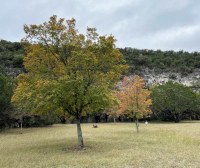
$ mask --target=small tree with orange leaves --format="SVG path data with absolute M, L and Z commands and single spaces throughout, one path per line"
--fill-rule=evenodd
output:
M 119 91 L 116 92 L 116 99 L 117 97 L 120 101 L 117 112 L 123 114 L 125 114 L 134 119 L 136 124 L 137 134 L 139 131 L 139 123 L 138 119 L 142 118 L 149 115 L 151 112 L 150 108 L 149 108 L 152 103 L 150 96 L 151 91 L 150 91 L 147 89 L 145 89 L 145 84 L 144 79 L 136 75 L 132 78 L 125 77 L 122 82 L 122 85 Z

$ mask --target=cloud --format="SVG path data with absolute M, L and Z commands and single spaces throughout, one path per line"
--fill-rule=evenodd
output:
M 0 13 L 0 38 L 12 41 L 19 41 L 24 36 L 23 29 L 23 24 L 38 24 L 48 20 L 50 16 L 54 14 L 67 19 L 74 17 L 77 21 L 77 26 L 80 32 L 84 33 L 87 26 L 96 27 L 99 33 L 104 35 L 107 34 L 113 34 L 118 41 L 116 46 L 121 47 L 146 48 L 151 49 L 174 50 L 179 50 L 181 49 L 191 51 L 195 50 L 200 51 L 200 38 L 199 34 L 200 28 L 200 15 L 199 11 L 200 7 L 200 0 L 172 0 L 168 1 L 164 0 L 153 0 L 149 1 L 143 0 L 103 0 L 99 1 L 91 0 L 61 0 L 57 1 L 53 0 L 36 0 L 32 1 L 22 0 L 5 0 L 1 2 Z

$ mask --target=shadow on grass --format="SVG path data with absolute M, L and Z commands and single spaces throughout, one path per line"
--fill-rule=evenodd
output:
M 77 139 L 75 138 L 63 138 L 59 140 L 54 141 L 54 140 L 43 141 L 34 145 L 23 148 L 19 149 L 24 151 L 26 152 L 31 151 L 35 153 L 43 154 L 52 153 L 58 153 L 69 154 L 78 153 L 85 154 L 97 152 L 98 153 L 108 153 L 113 150 L 125 150 L 137 148 L 138 146 L 142 147 L 143 145 L 146 146 L 147 144 L 153 146 L 159 143 L 151 139 L 148 134 L 148 138 L 144 138 L 145 134 L 143 133 L 142 135 L 142 133 L 138 135 L 136 134 L 130 134 L 130 138 L 124 137 L 127 139 L 123 139 L 123 135 L 122 137 L 109 138 L 108 136 L 106 139 L 101 139 L 89 140 L 86 136 L 85 139 L 85 147 L 82 149 L 79 148 L 77 144 Z
M 74 139 L 64 138 L 56 141 L 54 141 L 52 140 L 45 143 L 46 142 L 38 143 L 38 144 L 26 147 L 24 147 L 18 150 L 20 150 L 26 152 L 36 153 L 41 154 L 47 154 L 51 153 L 58 154 L 69 154 L 78 153 L 82 154 L 95 153 L 107 153 L 114 149 L 120 150 L 123 149 L 130 149 L 130 147 L 129 145 L 125 146 L 118 142 L 116 143 L 111 142 L 113 141 L 85 141 L 85 145 L 83 149 L 80 149 L 77 144 L 77 139 L 73 138 Z

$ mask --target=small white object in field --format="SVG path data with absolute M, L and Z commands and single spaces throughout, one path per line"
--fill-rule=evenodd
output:
M 145 121 L 145 125 L 147 126 L 148 125 L 148 121 Z

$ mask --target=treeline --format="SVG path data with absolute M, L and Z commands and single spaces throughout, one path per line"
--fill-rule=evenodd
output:
M 1 39 L 0 44 L 0 127 L 12 127 L 23 122 L 23 126 L 41 126 L 51 124 L 57 122 L 73 122 L 74 118 L 67 116 L 53 116 L 49 115 L 43 116 L 35 115 L 31 115 L 27 113 L 17 111 L 11 104 L 11 99 L 15 85 L 15 79 L 12 79 L 20 72 L 12 73 L 12 74 L 7 71 L 10 69 L 24 71 L 23 66 L 23 61 L 24 49 L 22 44 L 18 42 L 9 42 Z M 194 92 L 190 89 L 182 85 L 169 83 L 165 85 L 155 87 L 152 91 L 151 97 L 153 101 L 151 108 L 153 113 L 148 119 L 156 119 L 168 121 L 178 121 L 184 119 L 199 119 L 200 115 L 199 113 L 200 109 L 199 105 L 200 103 L 200 98 L 199 94 Z M 192 73 L 195 68 L 200 68 L 200 52 L 195 52 L 191 53 L 182 51 L 177 52 L 171 51 L 164 51 L 142 50 L 129 48 L 121 49 L 120 50 L 123 54 L 125 59 L 130 67 L 128 73 L 129 74 L 140 72 L 143 68 L 147 67 L 156 71 L 163 72 L 171 71 L 175 72 L 179 72 L 186 76 L 188 73 Z M 83 122 L 97 122 L 102 121 L 106 122 L 112 120 L 114 116 L 110 116 L 105 110 L 81 117 Z M 117 116 L 118 121 L 130 121 L 131 117 Z M 166 103 L 166 99 L 168 99 L 168 104 Z
M 120 49 L 120 50 L 124 56 L 125 59 L 130 68 L 128 73 L 131 74 L 140 71 L 146 67 L 150 69 L 154 69 L 155 71 L 162 72 L 172 71 L 173 72 L 179 72 L 183 75 L 186 75 L 193 72 L 195 69 L 199 69 L 200 67 L 200 52 L 196 52 L 176 51 L 178 52 L 173 51 L 149 50 L 145 49 L 123 48 L 125 49 Z M 9 42 L 1 39 L 0 44 L 0 67 L 1 71 L 7 67 L 12 68 L 23 68 L 23 63 L 24 49 L 22 44 L 18 42 Z
M 178 72 L 182 74 L 183 76 L 188 75 L 188 74 L 193 72 L 194 69 L 196 69 L 200 68 L 200 53 L 198 52 L 194 52 L 190 53 L 185 51 L 180 51 L 176 52 L 174 51 L 148 50 L 142 49 L 125 48 L 120 50 L 123 54 L 125 59 L 130 67 L 129 70 L 129 74 L 139 72 L 144 68 L 154 69 L 157 72 Z
M 182 75 L 186 75 L 193 72 L 194 69 L 199 69 L 200 67 L 200 54 L 199 52 L 195 52 L 177 51 L 178 52 L 173 51 L 149 50 L 145 49 L 123 48 L 125 49 L 120 49 L 120 50 L 124 56 L 125 59 L 130 68 L 129 69 L 128 74 L 131 74 L 139 72 L 146 67 L 150 69 L 153 69 L 158 72 L 178 72 L 182 74 Z M 23 61 L 24 49 L 22 44 L 18 42 L 9 42 L 1 39 L 0 44 L 0 69 L 5 71 L 5 68 L 23 68 Z

